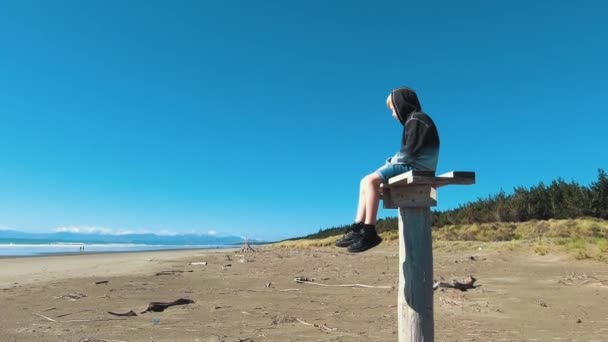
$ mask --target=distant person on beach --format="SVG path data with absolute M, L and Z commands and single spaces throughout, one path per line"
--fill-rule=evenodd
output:
M 428 170 L 435 171 L 437 166 L 440 143 L 437 129 L 430 116 L 423 112 L 416 93 L 411 88 L 403 87 L 392 90 L 386 101 L 387 106 L 391 111 L 393 117 L 403 125 L 403 130 L 400 150 L 393 156 L 387 159 L 386 163 L 373 173 L 366 176 L 361 180 L 358 205 L 355 221 L 335 244 L 339 247 L 347 247 L 348 251 L 353 253 L 362 252 L 374 247 L 382 242 L 382 238 L 377 234 L 376 229 L 377 214 L 379 205 L 381 183 L 387 184 L 390 178 L 412 170 Z

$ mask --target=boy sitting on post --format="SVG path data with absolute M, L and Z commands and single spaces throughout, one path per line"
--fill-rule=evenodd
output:
M 423 113 L 416 93 L 411 88 L 403 87 L 392 90 L 387 99 L 387 106 L 391 111 L 393 117 L 403 125 L 403 130 L 400 150 L 392 157 L 387 159 L 386 163 L 373 173 L 366 176 L 361 180 L 358 205 L 355 221 L 347 230 L 345 234 L 335 244 L 339 247 L 346 247 L 349 252 L 357 253 L 365 251 L 376 246 L 382 242 L 382 238 L 378 235 L 375 228 L 380 196 L 380 187 L 382 183 L 387 184 L 391 177 L 413 170 L 426 170 L 435 171 L 437 166 L 440 143 L 437 129 L 433 121 L 427 114 Z

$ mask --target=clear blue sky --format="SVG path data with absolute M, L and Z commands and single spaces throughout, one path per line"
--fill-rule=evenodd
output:
M 384 105 L 389 89 L 406 84 L 418 91 L 423 106 L 439 127 L 442 145 L 438 172 L 473 169 L 479 177 L 475 186 L 440 189 L 438 209 L 448 209 L 519 185 L 528 186 L 560 177 L 586 184 L 595 180 L 598 168 L 608 169 L 608 145 L 606 141 L 608 95 L 608 27 L 604 21 L 608 8 L 602 1 L 385 1 L 196 1 L 21 1 L 3 1 L 0 5 L 0 227 L 39 232 L 65 227 L 96 227 L 114 231 L 214 232 L 272 239 L 307 234 L 329 226 L 350 223 L 354 218 L 359 179 L 377 168 L 399 148 L 401 128 Z M 396 216 L 396 211 L 382 210 L 380 216 Z

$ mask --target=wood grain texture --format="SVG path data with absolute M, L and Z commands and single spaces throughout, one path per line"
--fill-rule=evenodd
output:
M 433 264 L 431 226 L 431 214 L 429 208 L 399 208 L 399 263 L 400 267 L 398 299 L 398 342 L 418 342 L 434 340 L 433 304 Z

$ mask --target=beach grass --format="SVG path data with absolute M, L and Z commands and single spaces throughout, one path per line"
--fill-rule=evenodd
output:
M 525 222 L 502 222 L 462 225 L 449 225 L 434 229 L 432 234 L 435 248 L 446 249 L 470 249 L 483 248 L 490 244 L 498 250 L 525 250 L 537 255 L 546 255 L 552 253 L 567 253 L 579 260 L 588 259 L 608 261 L 608 221 L 592 218 L 581 218 L 579 219 L 555 220 L 533 220 Z M 304 239 L 284 241 L 275 243 L 275 247 L 298 248 L 323 247 L 334 246 L 335 241 L 342 235 L 337 235 L 319 239 Z M 379 233 L 385 242 L 399 239 L 398 231 L 390 230 Z

